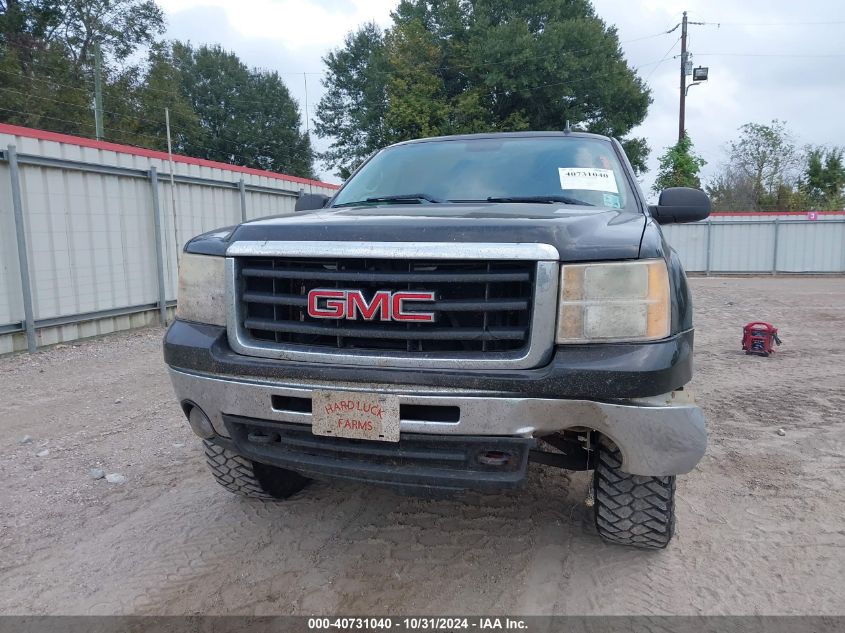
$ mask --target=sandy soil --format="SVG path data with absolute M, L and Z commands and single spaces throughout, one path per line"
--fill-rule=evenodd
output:
M 845 614 L 845 467 L 845 422 L 845 281 L 841 278 L 726 279 L 693 279 L 697 313 L 696 391 L 710 423 L 711 447 L 697 469 L 678 483 L 679 526 L 675 540 L 665 552 L 646 552 L 604 544 L 596 535 L 584 500 L 589 476 L 535 467 L 523 491 L 498 496 L 471 494 L 451 500 L 424 500 L 342 484 L 315 484 L 289 502 L 270 504 L 239 499 L 217 486 L 206 472 L 199 445 L 182 419 L 166 377 L 160 351 L 161 329 L 149 329 L 0 360 L 0 613 L 13 614 L 244 614 L 503 613 L 526 614 Z M 774 358 L 745 357 L 739 349 L 740 327 L 751 319 L 766 319 L 780 327 L 784 345 Z M 122 485 L 87 477 L 93 466 L 127 477 Z

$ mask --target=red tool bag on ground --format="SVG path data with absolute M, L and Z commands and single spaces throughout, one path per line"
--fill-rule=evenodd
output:
M 775 351 L 774 345 L 780 345 L 781 341 L 778 336 L 778 329 L 768 323 L 762 322 L 751 322 L 743 327 L 742 349 L 748 354 L 752 354 L 764 356 L 768 356 Z

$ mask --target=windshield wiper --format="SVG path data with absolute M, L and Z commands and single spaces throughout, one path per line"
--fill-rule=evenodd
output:
M 381 202 L 404 202 L 402 201 L 415 202 L 424 201 L 432 203 L 446 203 L 447 201 L 430 195 L 425 193 L 413 193 L 409 194 L 369 197 L 361 201 L 347 202 L 335 205 L 332 207 L 343 207 L 363 205 Z
M 422 200 L 434 203 L 442 203 L 447 202 L 444 200 L 425 193 L 412 193 L 410 194 L 370 197 L 366 199 L 366 202 L 386 202 L 408 200 Z
M 550 195 L 542 195 L 538 196 L 524 196 L 502 197 L 487 197 L 486 202 L 503 203 L 519 202 L 532 203 L 543 203 L 547 204 L 560 203 L 572 205 L 595 206 L 594 204 L 566 196 Z

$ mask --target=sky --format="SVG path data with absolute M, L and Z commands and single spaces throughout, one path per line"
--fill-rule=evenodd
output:
M 688 46 L 694 66 L 709 66 L 709 80 L 688 90 L 685 124 L 698 152 L 708 163 L 701 172 L 705 182 L 724 166 L 728 144 L 742 124 L 784 120 L 799 145 L 845 146 L 845 2 L 838 0 L 592 0 L 598 16 L 617 29 L 627 61 L 651 87 L 653 100 L 646 118 L 631 134 L 646 138 L 652 150 L 647 174 L 642 177 L 643 188 L 649 190 L 657 170 L 657 157 L 678 139 L 680 29 L 665 34 L 679 22 L 685 9 L 691 22 L 705 22 L 689 26 Z M 157 0 L 168 16 L 167 38 L 219 45 L 236 53 L 247 65 L 279 71 L 302 111 L 313 117 L 314 107 L 324 92 L 321 81 L 323 55 L 340 46 L 346 33 L 371 19 L 386 28 L 397 0 Z M 318 173 L 324 180 L 338 182 L 329 169 L 318 163 Z M 315 149 L 325 149 L 329 140 L 314 138 Z

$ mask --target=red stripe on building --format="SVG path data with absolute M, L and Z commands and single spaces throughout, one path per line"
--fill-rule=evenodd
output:
M 805 211 L 741 211 L 719 212 L 711 212 L 710 216 L 785 216 L 805 216 L 809 213 L 815 213 L 818 215 L 845 215 L 845 210 L 839 211 L 816 211 L 809 210 Z
M 68 144 L 84 147 L 156 159 L 169 160 L 169 155 L 165 152 L 139 147 L 115 143 L 14 125 L 0 123 L 0 133 Z M 305 178 L 214 161 L 177 154 L 173 154 L 173 161 L 181 163 L 238 172 L 252 175 L 335 189 L 339 189 L 338 185 Z

